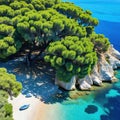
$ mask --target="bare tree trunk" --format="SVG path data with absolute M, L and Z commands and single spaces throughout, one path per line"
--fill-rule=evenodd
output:
M 9 89 L 8 92 L 9 96 L 10 94 L 10 100 L 13 100 L 12 93 Z

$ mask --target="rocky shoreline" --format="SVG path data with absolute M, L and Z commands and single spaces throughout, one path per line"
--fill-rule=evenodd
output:
M 79 88 L 82 90 L 90 90 L 92 86 L 92 85 L 96 85 L 101 86 L 102 84 L 102 82 L 112 82 L 117 81 L 117 79 L 114 75 L 114 70 L 119 68 L 120 66 L 120 53 L 111 45 L 106 53 L 100 55 L 100 56 L 97 63 L 94 67 L 92 73 L 88 75 L 81 79 L 78 79 L 77 76 L 73 76 L 70 81 L 71 82 L 67 82 L 67 83 L 63 81 L 61 81 L 56 78 L 55 79 L 55 84 L 65 89 L 66 90 L 72 90 L 76 89 L 76 84 L 79 84 Z

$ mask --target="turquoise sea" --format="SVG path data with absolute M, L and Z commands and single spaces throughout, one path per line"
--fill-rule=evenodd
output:
M 93 93 L 93 94 L 88 95 L 84 98 L 80 98 L 75 100 L 71 100 L 65 101 L 60 104 L 61 103 L 57 104 L 56 103 L 57 109 L 59 111 L 55 112 L 54 110 L 54 116 L 58 116 L 59 117 L 55 120 L 120 120 L 120 86 L 120 70 L 117 70 L 117 74 L 116 77 L 118 78 L 118 82 L 113 84 L 110 88 L 102 89 L 98 91 Z M 52 117 L 51 114 L 48 116 Z M 53 118 L 54 120 L 54 117 Z
M 47 77 L 51 70 L 51 74 L 52 76 L 52 72 L 51 69 L 45 68 L 41 62 L 39 68 L 40 73 L 36 74 L 40 77 L 35 78 L 35 76 L 29 76 L 29 74 L 25 74 L 24 71 L 28 72 L 25 67 L 20 69 L 21 62 L 23 65 L 23 58 L 19 58 L 19 60 L 10 61 L 7 63 L 0 63 L 0 67 L 6 67 L 10 73 L 13 73 L 17 75 L 17 80 L 21 82 L 23 85 L 23 89 L 22 93 L 25 94 L 29 92 L 36 96 L 40 95 L 44 101 L 48 104 L 49 103 L 52 107 L 45 113 L 48 118 L 47 120 L 120 120 L 120 70 L 117 70 L 116 78 L 117 77 L 119 82 L 112 84 L 110 88 L 103 89 L 85 96 L 85 98 L 81 98 L 73 100 L 69 99 L 64 100 L 66 99 L 65 98 L 63 94 L 63 98 L 57 100 L 53 100 L 54 98 L 50 99 L 51 94 L 53 94 L 53 90 L 54 91 L 58 89 L 54 87 L 54 81 L 52 84 L 50 77 Z M 74 3 L 78 6 L 81 6 L 82 8 L 91 10 L 93 14 L 93 17 L 95 17 L 99 19 L 99 24 L 95 29 L 97 33 L 101 33 L 106 35 L 105 36 L 109 38 L 110 42 L 113 44 L 116 49 L 120 51 L 120 0 L 66 0 Z M 30 74 L 33 72 L 32 70 Z M 46 71 L 46 73 L 43 72 Z
M 58 109 L 57 109 L 56 113 L 54 109 L 54 114 L 51 115 L 55 116 L 59 116 L 55 120 L 120 120 L 120 70 L 117 70 L 117 74 L 116 77 L 118 78 L 118 82 L 113 84 L 111 87 L 112 88 L 107 88 L 103 90 L 100 90 L 96 92 L 93 94 L 87 95 L 86 99 L 82 99 L 82 98 L 75 100 L 71 100 L 65 101 L 61 103 L 57 103 L 56 105 Z M 81 6 L 82 8 L 91 10 L 93 14 L 93 17 L 95 17 L 99 19 L 99 24 L 96 28 L 96 32 L 99 33 L 105 34 L 105 36 L 109 38 L 110 42 L 113 44 L 116 49 L 120 51 L 120 6 L 120 0 L 66 0 L 74 3 L 78 6 Z M 53 120 L 55 119 L 54 118 L 53 116 Z

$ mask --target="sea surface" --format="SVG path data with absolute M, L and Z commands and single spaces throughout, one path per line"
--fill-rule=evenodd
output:
M 54 116 L 58 116 L 56 120 L 120 120 L 120 70 L 117 70 L 116 78 L 117 77 L 118 78 L 118 82 L 111 85 L 111 86 L 112 87 L 101 90 L 98 91 L 93 94 L 87 95 L 86 99 L 78 98 L 80 99 L 65 101 L 61 103 L 57 103 L 55 106 L 58 106 L 59 109 L 56 113 L 54 110 L 54 114 L 49 114 L 48 116 L 52 117 L 53 116 L 53 120 L 54 120 Z M 99 24 L 95 29 L 95 30 L 97 33 L 101 33 L 108 37 L 111 43 L 112 44 L 113 44 L 116 49 L 120 51 L 120 0 L 65 0 L 67 1 L 75 3 L 77 6 L 81 6 L 82 8 L 91 10 L 93 14 L 93 17 L 95 17 L 99 19 Z M 54 104 L 53 107 L 54 108 Z
M 51 110 L 46 113 L 46 116 L 49 118 L 46 120 L 120 120 L 120 70 L 117 70 L 116 75 L 117 79 L 118 77 L 118 82 L 113 84 L 110 85 L 112 86 L 101 90 L 99 90 L 88 95 L 84 95 L 86 97 L 73 100 L 69 99 L 70 100 L 64 100 L 63 98 L 62 102 L 58 102 L 54 103 L 54 101 L 47 102 L 53 106 Z M 113 44 L 116 49 L 120 51 L 120 0 L 66 0 L 74 3 L 78 6 L 81 6 L 82 8 L 91 10 L 93 14 L 93 17 L 95 17 L 99 19 L 99 24 L 95 29 L 97 33 L 101 33 L 106 35 L 105 36 L 109 38 L 110 42 Z M 18 81 L 22 82 L 24 89 L 23 87 L 24 92 L 30 92 L 36 94 L 40 94 L 45 102 L 47 97 L 49 97 L 48 91 L 52 93 L 52 89 L 50 87 L 51 85 L 53 89 L 53 85 L 51 83 L 51 82 L 52 81 L 48 82 L 49 78 L 46 79 L 46 74 L 44 75 L 42 71 L 41 74 L 39 78 L 38 79 L 34 79 L 31 77 L 26 79 L 27 76 L 24 72 L 16 76 Z M 15 73 L 12 71 L 18 62 L 12 61 L 14 62 L 4 63 L 6 64 L 0 63 L 0 67 L 6 67 L 10 73 Z M 21 76 L 24 74 L 23 78 L 21 80 Z M 23 60 L 19 60 L 20 64 Z M 41 75 L 43 75 L 42 79 Z M 41 71 L 43 68 L 42 66 Z M 37 84 L 34 83 L 36 82 Z M 45 99 L 44 97 L 45 94 Z
M 117 70 L 116 78 L 117 76 L 118 80 L 119 81 L 111 85 L 112 86 L 104 89 L 98 90 L 97 91 L 97 92 L 92 93 L 83 98 L 80 98 L 75 100 L 71 100 L 65 101 L 61 103 L 58 103 L 53 105 L 53 109 L 55 108 L 56 110 L 54 110 L 53 114 L 51 114 L 50 110 L 48 115 L 48 113 L 46 114 L 50 117 L 48 118 L 52 118 L 52 120 L 120 120 L 120 70 Z M 55 107 L 56 105 L 58 107 Z M 53 118 L 58 118 L 56 119 Z M 58 111 L 56 112 L 54 111 Z M 56 117 L 57 116 L 59 117 Z
M 76 5 L 81 7 L 86 10 L 88 9 L 89 10 L 93 12 L 92 16 L 98 18 L 99 22 L 99 24 L 96 28 L 96 32 L 99 33 L 103 34 L 107 37 L 108 37 L 111 43 L 112 44 L 113 44 L 116 49 L 120 51 L 120 0 L 65 0 L 63 1 L 68 1 L 73 3 L 76 4 Z

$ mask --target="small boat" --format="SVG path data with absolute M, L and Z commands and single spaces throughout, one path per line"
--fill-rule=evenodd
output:
M 28 109 L 30 105 L 31 104 L 27 104 L 22 106 L 18 109 L 21 111 L 22 110 Z
M 32 97 L 32 94 L 28 93 L 28 95 L 27 93 L 25 97 L 27 98 Z

